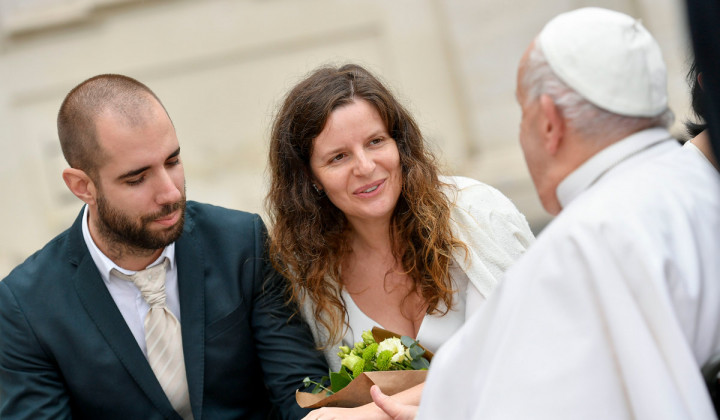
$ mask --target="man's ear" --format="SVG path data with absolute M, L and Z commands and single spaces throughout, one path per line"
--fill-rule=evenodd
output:
M 72 193 L 87 204 L 95 204 L 96 194 L 97 189 L 92 180 L 87 174 L 87 173 L 79 169 L 72 168 L 63 169 L 62 177 L 67 186 Z
M 542 114 L 544 118 L 543 120 L 542 133 L 545 140 L 544 145 L 549 154 L 556 155 L 562 144 L 566 130 L 565 122 L 558 107 L 549 95 L 543 94 L 540 98 L 540 105 Z

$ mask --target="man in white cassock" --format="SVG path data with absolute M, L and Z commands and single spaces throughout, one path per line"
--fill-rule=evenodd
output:
M 658 45 L 641 23 L 621 13 L 589 7 L 560 15 L 547 24 L 522 57 L 517 78 L 517 99 L 522 109 L 520 141 L 532 179 L 545 209 L 557 216 L 507 275 L 497 291 L 469 322 L 440 349 L 431 364 L 417 419 L 715 419 L 699 367 L 720 350 L 720 182 L 716 170 L 705 160 L 673 139 L 665 128 L 672 117 L 667 108 L 665 68 Z M 412 418 L 409 407 L 399 407 L 373 389 L 374 397 L 396 418 Z

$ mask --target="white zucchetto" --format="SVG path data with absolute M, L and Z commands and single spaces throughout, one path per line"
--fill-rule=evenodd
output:
M 601 8 L 588 7 L 561 14 L 548 22 L 538 36 L 537 41 L 551 68 L 560 79 L 590 102 L 601 108 L 620 115 L 638 117 L 655 117 L 667 109 L 666 69 L 659 46 L 652 36 L 639 21 L 625 14 Z

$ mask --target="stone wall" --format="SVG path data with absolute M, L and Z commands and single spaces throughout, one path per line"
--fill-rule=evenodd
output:
M 594 1 L 533 0 L 365 0 L 205 0 L 4 0 L 0 6 L 0 191 L 5 203 L 0 208 L 0 277 L 72 223 L 82 204 L 68 192 L 60 176 L 65 165 L 55 133 L 55 116 L 64 95 L 79 82 L 98 73 L 123 73 L 145 82 L 162 98 L 178 130 L 185 164 L 189 198 L 260 213 L 267 183 L 265 168 L 269 127 L 276 106 L 290 87 L 315 66 L 353 61 L 367 66 L 387 82 L 417 118 L 432 147 L 440 157 L 445 173 L 477 177 L 506 193 L 527 216 L 537 231 L 551 219 L 540 207 L 525 168 L 517 140 L 519 109 L 514 100 L 515 69 L 520 55 L 547 19 L 560 12 L 591 4 L 615 8 L 640 17 L 660 41 L 669 61 L 672 105 L 683 117 L 687 101 L 683 76 L 686 40 L 679 0 Z

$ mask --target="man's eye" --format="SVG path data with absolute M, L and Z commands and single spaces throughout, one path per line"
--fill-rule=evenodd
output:
M 144 181 L 145 177 L 141 177 L 135 180 L 129 180 L 128 179 L 127 184 L 133 186 L 141 184 Z
M 180 164 L 180 159 L 175 159 L 171 161 L 168 161 L 166 165 L 173 166 Z

